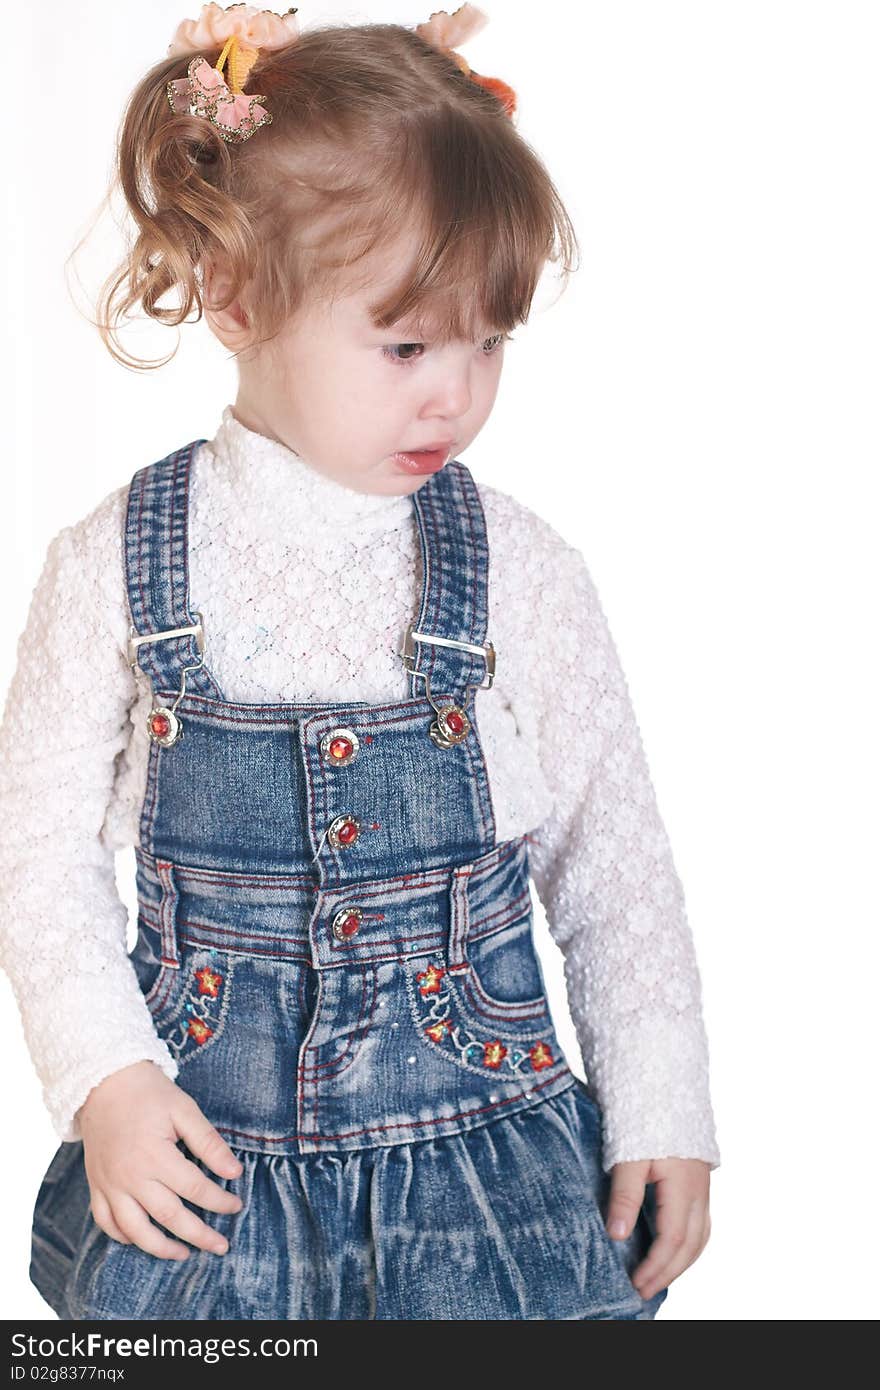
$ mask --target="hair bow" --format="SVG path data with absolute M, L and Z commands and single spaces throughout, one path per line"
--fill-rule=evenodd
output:
M 261 104 L 263 96 L 244 94 L 239 87 L 230 88 L 222 74 L 222 64 L 235 40 L 230 38 L 217 65 L 212 67 L 203 57 L 197 56 L 190 61 L 187 78 L 167 82 L 167 94 L 172 110 L 179 113 L 188 112 L 206 117 L 219 131 L 222 137 L 232 143 L 241 142 L 250 137 L 258 127 L 272 122 L 272 117 Z
M 501 104 L 507 116 L 512 119 L 517 106 L 517 98 L 514 89 L 500 79 L 481 75 L 472 69 L 462 55 L 455 51 L 458 46 L 477 33 L 488 23 L 488 16 L 471 3 L 465 3 L 452 13 L 438 11 L 431 14 L 429 20 L 415 26 L 415 32 L 427 42 L 450 57 L 470 79 L 492 93 Z
M 236 4 L 222 9 L 216 4 L 203 5 L 199 21 L 184 20 L 179 26 L 169 47 L 169 55 L 212 47 L 225 40 L 217 63 L 212 67 L 198 51 L 189 64 L 187 77 L 167 82 L 167 95 L 172 111 L 205 116 L 228 142 L 239 143 L 247 139 L 260 127 L 272 122 L 272 117 L 262 104 L 264 96 L 244 93 L 243 87 L 261 49 L 277 48 L 293 41 L 299 34 L 295 7 L 282 16 L 244 4 Z

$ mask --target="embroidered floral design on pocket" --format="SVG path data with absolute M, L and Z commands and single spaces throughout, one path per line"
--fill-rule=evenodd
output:
M 440 980 L 446 974 L 445 969 L 432 964 L 424 971 L 417 973 L 416 978 L 419 983 L 420 993 L 424 996 L 430 993 L 438 993 L 440 988 Z
M 209 994 L 214 998 L 218 997 L 220 987 L 224 977 L 217 971 L 212 972 L 210 968 L 206 966 L 195 971 L 195 977 L 198 982 L 198 989 L 200 994 Z
M 564 1058 L 555 1056 L 551 1045 L 544 1039 L 518 1045 L 515 1038 L 478 1034 L 458 1017 L 452 990 L 441 983 L 447 973 L 444 966 L 433 964 L 415 974 L 419 998 L 435 996 L 427 1014 L 416 1016 L 417 1027 L 430 1041 L 461 1061 L 464 1065 L 498 1073 L 521 1075 L 539 1071 L 562 1062 Z
M 537 1071 L 545 1067 L 553 1064 L 556 1060 L 546 1043 L 542 1042 L 537 1042 L 530 1049 L 529 1054 L 533 1069 Z
M 159 1019 L 163 1040 L 180 1065 L 201 1051 L 212 1041 L 216 1041 L 222 1032 L 229 1007 L 232 963 L 228 958 L 222 970 L 214 964 L 196 964 L 199 959 L 203 960 L 205 953 L 200 951 L 193 960 L 181 964 L 180 969 L 187 974 L 181 992 L 175 996 L 171 1019 Z M 216 958 L 219 953 L 212 949 L 209 954 Z

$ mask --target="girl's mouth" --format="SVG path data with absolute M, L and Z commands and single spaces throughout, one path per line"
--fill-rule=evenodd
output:
M 438 472 L 446 463 L 450 455 L 450 448 L 416 451 L 408 452 L 397 452 L 391 456 L 403 472 L 413 474 L 426 474 Z

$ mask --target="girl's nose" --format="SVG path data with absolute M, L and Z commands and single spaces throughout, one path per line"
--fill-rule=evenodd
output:
M 467 370 L 458 370 L 453 372 L 446 373 L 436 386 L 425 403 L 421 415 L 424 418 L 436 416 L 452 422 L 466 415 L 472 404 L 472 394 L 469 377 Z

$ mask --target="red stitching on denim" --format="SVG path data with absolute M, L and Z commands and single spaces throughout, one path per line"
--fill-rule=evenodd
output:
M 143 516 L 148 474 L 147 470 L 141 470 L 139 485 L 137 537 L 137 582 L 140 601 L 140 620 L 149 619 L 144 587 L 143 544 Z M 139 649 L 135 649 L 139 667 Z
M 180 585 L 181 597 L 180 607 L 181 621 L 179 625 L 188 625 L 190 616 L 186 607 L 186 598 L 190 591 L 189 539 L 191 466 L 200 441 L 192 441 L 181 453 L 184 459 L 183 478 L 178 499 L 176 464 L 171 502 L 170 531 L 173 536 L 175 521 L 179 517 L 181 533 L 181 558 L 182 580 Z M 208 665 L 202 660 L 197 671 L 192 673 L 192 682 L 207 681 L 223 702 L 223 691 Z M 191 639 L 183 638 L 175 639 L 175 650 L 178 662 L 181 667 L 189 663 L 181 648 L 183 643 Z M 172 593 L 173 589 L 174 572 L 172 567 Z
M 321 890 L 315 885 L 313 876 L 305 873 L 297 875 L 263 875 L 204 869 L 197 866 L 189 866 L 175 863 L 179 883 L 182 875 L 197 881 L 215 883 L 221 886 L 254 886 L 278 889 L 289 886 L 305 886 L 316 895 Z M 151 859 L 155 865 L 159 862 L 155 855 L 147 853 L 140 847 L 136 847 L 136 855 L 147 868 L 151 868 Z
M 481 792 L 478 800 L 484 839 L 494 838 L 496 827 L 483 751 L 476 714 L 477 689 L 470 692 L 471 704 L 472 737 L 466 741 L 474 778 Z M 465 568 L 473 587 L 471 602 L 471 611 L 475 622 L 479 614 L 477 585 L 480 573 L 477 539 L 473 515 L 471 481 L 461 468 L 457 474 L 461 495 L 467 519 L 470 544 L 470 560 Z M 475 657 L 470 655 L 467 676 L 469 682 L 475 673 Z M 469 634 L 471 641 L 476 641 L 476 634 L 472 626 Z M 488 572 L 485 580 L 488 587 Z
M 179 945 L 177 931 L 178 908 L 180 895 L 174 876 L 173 864 L 169 861 L 157 861 L 161 885 L 161 893 L 159 905 L 159 926 L 163 948 L 173 955 L 179 954 Z
M 256 956 L 260 958 L 313 964 L 311 954 L 283 953 L 260 949 L 253 945 L 253 939 L 241 933 L 240 929 L 223 927 L 197 922 L 193 919 L 180 918 L 178 924 L 194 926 L 207 933 L 223 939 L 252 947 L 247 951 L 236 952 L 234 946 L 218 947 L 234 953 Z M 414 953 L 405 951 L 367 958 L 358 955 L 349 947 L 333 945 L 331 949 L 340 951 L 349 950 L 351 965 L 410 959 Z M 369 945 L 392 945 L 423 940 L 434 943 L 439 949 L 443 942 L 442 929 L 433 932 L 407 937 L 386 939 Z M 211 948 L 211 941 L 202 941 L 186 932 L 180 932 L 178 938 L 180 946 Z M 140 916 L 151 929 L 158 931 L 158 923 L 148 910 L 140 908 Z M 287 938 L 266 938 L 285 942 Z
M 182 917 L 178 919 L 178 926 L 192 926 L 207 933 L 254 947 L 252 951 L 246 953 L 274 959 L 301 960 L 312 964 L 312 955 L 291 954 L 280 955 L 268 950 L 261 950 L 254 945 L 256 940 L 286 944 L 293 947 L 308 944 L 305 938 L 300 942 L 279 936 L 254 938 L 251 934 L 242 932 L 239 928 L 219 925 Z M 443 926 L 439 925 L 428 932 L 413 933 L 408 936 L 372 939 L 368 942 L 370 947 L 393 946 L 414 942 L 425 942 L 436 941 L 439 947 L 445 938 Z M 331 939 L 330 948 L 334 953 L 347 953 L 354 965 L 364 958 L 356 955 L 351 944 L 337 944 Z M 159 931 L 158 921 L 148 908 L 141 907 L 139 911 L 146 924 L 154 930 Z M 199 946 L 204 945 L 210 946 L 210 942 L 204 943 L 182 931 L 179 935 L 179 945 Z M 384 959 L 408 959 L 412 953 L 402 953 Z M 515 921 L 520 914 L 512 911 L 508 921 Z M 483 933 L 478 937 L 471 934 L 468 939 L 481 939 L 491 933 Z M 509 922 L 503 919 L 493 930 L 498 930 Z
M 415 932 L 407 936 L 374 939 L 369 937 L 368 943 L 371 948 L 377 946 L 394 946 L 410 942 L 425 942 L 444 939 L 445 935 L 443 928 L 439 926 L 426 932 Z M 330 950 L 335 953 L 351 953 L 354 960 L 358 958 L 352 954 L 360 943 L 351 944 L 352 939 L 347 943 L 338 943 L 331 936 L 330 941 Z
M 480 571 L 477 537 L 472 504 L 473 497 L 469 480 L 463 472 L 459 472 L 459 482 L 462 499 L 468 522 L 468 534 L 471 544 L 471 556 L 468 573 L 472 586 L 471 610 L 475 624 L 478 619 L 480 611 L 478 586 Z M 475 654 L 470 654 L 470 675 L 475 675 Z M 472 626 L 470 636 L 472 641 L 476 641 L 477 634 Z
M 488 995 L 477 977 L 474 967 L 462 979 L 463 1002 L 473 1009 L 475 1013 L 496 1023 L 502 1023 L 508 1020 L 516 1022 L 540 1018 L 550 1018 L 550 1009 L 545 995 L 540 996 L 537 1001 L 507 1004 Z
M 484 840 L 494 839 L 496 828 L 496 822 L 492 806 L 484 753 L 480 739 L 478 723 L 476 716 L 476 699 L 477 693 L 474 689 L 470 694 L 471 737 L 467 741 L 467 749 L 471 764 L 472 775 L 476 784 L 480 791 L 478 798 L 483 836 Z
M 387 896 L 390 890 L 389 885 L 396 882 L 400 882 L 400 887 L 411 892 L 435 891 L 441 894 L 445 886 L 446 872 L 439 872 L 435 877 L 421 882 L 407 882 L 407 876 L 403 876 L 399 880 L 389 879 L 376 884 L 371 888 L 367 888 L 365 884 L 352 883 L 349 888 L 339 887 L 329 891 L 327 896 L 338 896 L 341 900 L 346 897 L 357 896 L 358 902 Z
M 431 604 L 427 617 L 427 628 L 431 633 L 435 630 L 442 609 L 444 594 L 443 589 L 444 583 L 441 565 L 442 543 L 437 543 L 435 547 L 435 561 L 434 572 L 436 577 L 433 586 L 433 595 L 429 592 L 428 597 Z M 429 530 L 435 543 L 438 539 L 439 529 L 433 493 L 430 487 L 424 493 L 424 502 L 426 514 L 430 517 Z M 427 673 L 429 679 L 433 679 L 438 649 L 435 644 L 427 644 Z M 420 665 L 424 670 L 426 662 L 422 658 Z
M 179 703 L 179 709 L 186 712 L 189 706 L 219 706 L 219 712 L 209 709 L 193 711 L 220 723 L 234 723 L 289 730 L 291 719 L 281 711 L 309 711 L 315 721 L 323 720 L 334 723 L 344 716 L 350 724 L 367 719 L 375 722 L 375 714 L 385 709 L 401 711 L 396 717 L 380 721 L 378 727 L 383 728 L 396 723 L 412 722 L 414 730 L 418 728 L 420 719 L 426 714 L 433 714 L 433 707 L 427 699 L 420 697 L 384 705 L 365 705 L 360 703 L 353 707 L 344 700 L 333 705 L 333 715 L 315 713 L 315 706 L 290 702 L 278 702 L 264 706 L 217 699 L 188 691 Z M 254 715 L 264 711 L 271 712 L 272 718 L 249 718 L 247 714 L 224 715 L 223 709 L 240 710 Z M 176 698 L 178 690 L 156 689 L 156 695 L 166 699 Z M 304 717 L 298 722 L 305 724 L 312 721 Z M 358 727 L 372 727 L 368 723 Z
M 310 949 L 307 954 L 298 953 L 295 949 L 305 950 L 311 945 L 308 936 L 293 938 L 281 936 L 257 936 L 233 926 L 221 925 L 178 916 L 178 927 L 192 926 L 196 929 L 223 939 L 252 947 L 247 953 L 273 959 L 312 961 Z M 443 925 L 439 924 L 427 932 L 417 932 L 399 937 L 370 938 L 368 943 L 370 948 L 403 945 L 414 942 L 435 942 L 441 946 L 445 938 Z M 518 906 L 523 894 L 502 910 L 507 915 L 495 922 L 498 912 L 490 914 L 490 918 L 480 919 L 473 926 L 485 920 L 493 919 L 492 930 L 482 932 L 469 931 L 468 940 L 481 940 L 520 918 L 523 914 Z M 351 942 L 338 944 L 330 937 L 330 951 L 335 954 L 349 954 L 353 964 L 363 958 L 356 955 Z M 158 920 L 149 907 L 141 905 L 139 912 L 146 924 L 156 931 L 160 930 Z M 282 954 L 260 948 L 256 942 L 288 945 L 292 951 Z M 192 946 L 209 945 L 182 931 L 178 935 L 179 944 Z M 407 959 L 410 952 L 384 958 Z
M 344 1051 L 331 1061 L 326 1063 L 316 1063 L 313 1067 L 303 1066 L 303 1075 L 308 1077 L 312 1084 L 316 1086 L 320 1080 L 332 1079 L 340 1075 L 351 1066 L 359 1054 L 359 1048 L 344 1066 L 338 1068 L 337 1063 L 345 1059 L 355 1042 L 361 1042 L 370 1031 L 375 1015 L 378 996 L 378 986 L 377 971 L 367 968 L 362 971 L 362 995 L 359 1013 L 354 1028 L 348 1035 Z M 364 1018 L 365 1005 L 367 994 L 367 974 L 372 974 L 373 995 L 369 1014 L 364 1023 L 362 1031 L 358 1031 Z
M 274 890 L 305 885 L 315 896 L 324 891 L 328 896 L 357 893 L 359 897 L 380 896 L 395 884 L 417 890 L 447 883 L 454 865 L 393 875 L 381 880 L 364 880 L 362 884 L 340 885 L 328 890 L 315 886 L 314 877 L 306 874 L 290 875 L 259 875 L 207 869 L 175 862 L 177 878 L 183 890 L 187 888 L 187 879 L 232 887 L 243 886 L 267 887 Z M 518 853 L 525 836 L 521 835 L 505 841 L 474 861 L 470 879 L 471 883 L 492 872 Z M 139 846 L 135 850 L 136 856 L 148 868 L 158 860 L 155 852 L 151 853 Z
M 152 618 L 144 589 L 143 526 L 144 505 L 150 473 L 145 470 L 140 474 L 138 510 L 137 545 L 137 580 L 140 603 L 139 620 L 150 625 Z M 141 822 L 141 837 L 154 848 L 154 820 L 156 803 L 158 748 L 154 741 L 150 739 L 147 784 Z M 148 662 L 147 678 L 152 682 L 152 674 Z M 140 670 L 139 649 L 136 658 Z
M 307 1051 L 303 1051 L 303 1075 L 315 1083 L 315 1079 L 321 1079 L 322 1075 L 333 1077 L 338 1073 L 333 1069 L 337 1063 L 344 1060 L 352 1044 L 353 1037 L 357 1034 L 364 1016 L 367 994 L 367 973 L 373 973 L 374 999 L 368 1022 L 372 1022 L 375 1011 L 375 999 L 378 993 L 376 985 L 375 971 L 370 972 L 368 966 L 360 971 L 362 991 L 358 1014 L 353 1028 L 347 1037 L 345 1049 L 336 1057 L 327 1062 L 316 1062 L 312 1067 L 306 1064 Z M 314 1044 L 309 1050 L 319 1051 L 327 1044 Z
M 141 836 L 155 849 L 155 810 L 157 802 L 159 746 L 151 739 L 148 760 L 147 784 L 142 815 Z
M 303 1082 L 303 1060 L 308 1054 L 308 1049 L 312 1044 L 311 1040 L 316 1029 L 317 1021 L 322 1010 L 325 985 L 323 972 L 319 971 L 317 975 L 317 989 L 314 1012 L 308 1028 L 300 1046 L 297 1068 L 296 1079 L 298 1113 L 305 1115 L 305 1107 L 306 1103 Z M 314 1115 L 317 1124 L 317 1088 L 315 1088 Z
M 307 785 L 307 802 L 312 844 L 317 848 L 312 863 L 317 860 L 325 843 L 323 834 L 319 832 L 317 819 L 319 810 L 318 803 L 319 797 L 321 802 L 320 812 L 326 824 L 328 815 L 327 797 L 328 787 L 326 779 L 320 775 L 322 770 L 318 745 L 311 746 L 307 744 L 303 763 Z M 323 872 L 323 860 L 318 865 L 319 874 Z
M 216 925 L 182 917 L 178 919 L 178 926 L 190 925 L 206 932 L 230 939 L 250 943 L 255 939 L 248 934 L 244 934 L 237 928 Z M 304 956 L 275 956 L 272 952 L 254 950 L 253 954 L 279 959 L 300 959 L 311 963 L 311 954 Z M 159 926 L 157 919 L 145 908 L 141 907 L 139 911 L 146 924 L 158 932 Z M 210 943 L 201 943 L 185 933 L 179 933 L 179 944 L 193 946 L 206 945 L 210 950 Z M 260 937 L 259 940 L 273 941 L 294 946 L 301 943 L 285 937 Z M 308 945 L 307 937 L 302 944 Z
M 299 973 L 296 992 L 297 1004 L 300 1015 L 304 1017 L 305 1011 L 305 976 L 306 972 L 303 968 Z
M 471 926 L 482 926 L 500 917 L 503 921 L 496 923 L 497 926 L 504 925 L 507 921 L 515 920 L 516 916 L 523 915 L 527 909 L 531 907 L 531 896 L 530 891 L 527 886 L 517 897 L 502 907 L 481 917 L 476 917 L 471 913 Z M 485 935 L 489 933 L 483 932 L 478 935 Z M 476 934 L 471 932 L 472 937 Z M 509 915 L 513 913 L 513 918 Z
M 145 1000 L 151 1012 L 161 1010 L 165 1005 L 174 984 L 178 983 L 181 977 L 181 969 L 173 973 L 169 973 L 162 985 L 160 993 L 154 996 L 148 991 Z
M 318 1143 L 325 1142 L 394 1129 L 410 1129 L 430 1125 L 438 1125 L 454 1120 L 488 1112 L 501 1106 L 520 1102 L 526 1097 L 556 1083 L 559 1079 L 559 1075 L 548 1077 L 525 1092 L 521 1092 L 516 1096 L 505 1098 L 491 1104 L 447 1116 L 442 1116 L 426 1120 L 418 1120 L 375 1126 L 334 1134 L 319 1135 L 310 1133 L 295 1133 L 279 1137 L 251 1133 L 219 1124 L 214 1125 L 220 1132 L 271 1143 L 281 1143 L 299 1140 L 307 1140 Z M 558 1065 L 565 1066 L 564 1060 Z

